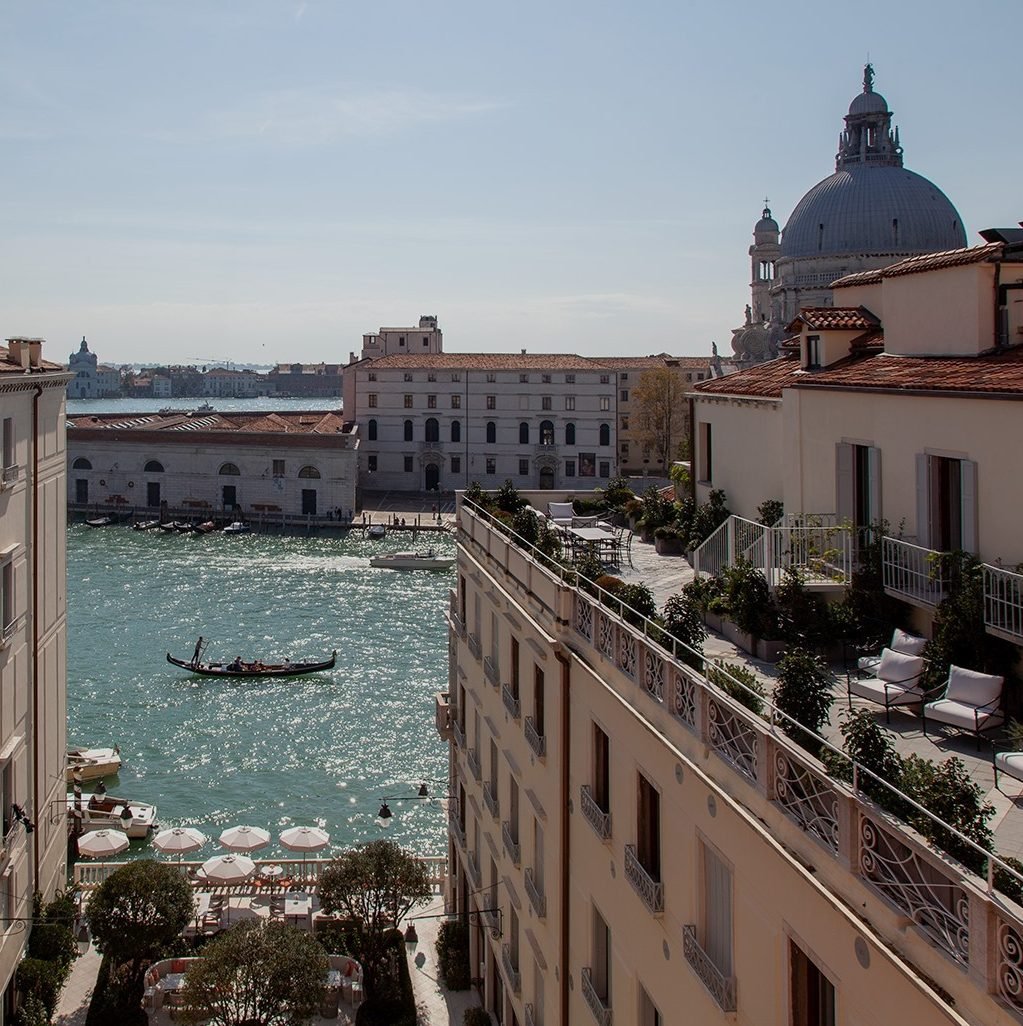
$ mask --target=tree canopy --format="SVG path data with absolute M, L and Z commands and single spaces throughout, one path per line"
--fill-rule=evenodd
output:
M 123 866 L 110 875 L 93 894 L 88 906 L 88 921 L 98 949 L 118 962 L 139 962 L 145 958 L 156 957 L 175 940 L 194 914 L 194 901 L 191 886 L 175 866 L 151 860 L 139 860 Z
M 202 958 L 192 963 L 185 977 L 183 996 L 185 1022 L 224 1026 L 299 1026 L 309 1021 L 318 1011 L 328 967 L 328 958 L 322 947 L 311 935 L 284 923 L 249 920 L 240 923 L 208 943 L 203 949 Z
M 672 462 L 682 457 L 688 442 L 688 405 L 685 397 L 686 385 L 680 374 L 666 367 L 644 371 L 631 395 L 636 409 L 635 418 L 638 438 L 642 446 L 654 453 L 655 461 L 663 465 L 665 472 L 669 471 Z

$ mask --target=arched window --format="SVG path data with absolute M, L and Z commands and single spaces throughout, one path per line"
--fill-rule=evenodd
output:
M 496 443 L 496 423 L 490 420 L 486 425 L 486 443 Z
M 85 458 L 78 458 L 73 462 L 72 469 L 79 470 L 89 470 L 93 469 L 91 462 Z
M 144 465 L 144 473 L 164 473 L 164 467 L 158 460 L 150 460 Z
M 425 427 L 425 441 L 430 442 L 439 442 L 439 424 L 437 419 L 431 417 L 426 420 Z
M 310 465 L 308 465 L 301 468 L 298 473 L 298 478 L 307 479 L 320 479 L 321 475 L 317 468 Z
M 456 419 L 451 422 L 451 442 L 460 442 L 460 436 L 461 432 L 460 427 L 460 421 Z
M 413 441 L 413 424 L 412 420 L 408 419 L 404 421 L 404 441 Z
M 606 423 L 602 423 L 599 428 L 599 446 L 606 446 L 610 445 L 610 426 Z
M 576 431 L 574 423 L 567 423 L 565 427 L 565 444 L 571 446 L 576 444 Z
M 540 425 L 540 445 L 554 445 L 555 443 L 553 422 L 549 420 L 543 420 Z
M 529 441 L 529 426 L 527 422 L 521 422 L 519 426 L 519 443 L 522 445 L 528 445 Z
M 377 423 L 376 419 L 370 419 L 367 426 L 368 430 L 368 440 L 373 441 L 377 441 Z
M 234 463 L 225 463 L 220 467 L 219 474 L 222 476 L 240 476 L 240 470 Z

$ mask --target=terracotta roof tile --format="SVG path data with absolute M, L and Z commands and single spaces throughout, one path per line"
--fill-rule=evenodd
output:
M 832 282 L 828 287 L 832 289 L 840 287 L 845 287 L 877 284 L 882 281 L 882 268 L 867 270 L 848 274 Z
M 807 307 L 802 309 L 795 319 L 789 326 L 789 330 L 797 329 L 801 324 L 812 330 L 828 331 L 826 330 L 866 331 L 876 329 L 881 322 L 863 306 L 858 307 Z
M 801 373 L 799 359 L 786 355 L 721 378 L 713 379 L 694 385 L 694 393 L 713 395 L 781 399 L 782 389 L 791 385 L 796 375 Z
M 0 347 L 0 373 L 25 374 L 25 370 L 20 363 L 11 359 L 8 348 Z M 33 368 L 33 372 L 38 373 L 42 371 L 54 372 L 67 371 L 67 366 L 42 359 L 40 368 Z
M 219 431 L 249 434 L 263 433 L 278 434 L 336 434 L 352 428 L 337 411 L 307 411 L 303 410 L 254 416 L 248 413 L 214 413 L 205 415 L 197 413 L 77 415 L 68 416 L 67 421 L 69 428 L 95 430 L 146 431 Z
M 555 370 L 578 371 L 605 369 L 601 360 L 572 354 L 512 353 L 438 353 L 434 354 L 395 354 L 379 358 L 366 365 L 369 369 L 387 369 L 498 370 L 538 371 Z
M 831 282 L 830 289 L 878 283 L 887 278 L 959 266 L 991 260 L 1001 255 L 1005 245 L 999 241 L 976 246 L 909 257 L 887 267 L 878 269 L 853 273 Z
M 852 340 L 850 344 L 850 350 L 853 352 L 870 350 L 874 349 L 883 350 L 884 344 L 884 334 L 882 329 L 875 329 L 863 333 Z

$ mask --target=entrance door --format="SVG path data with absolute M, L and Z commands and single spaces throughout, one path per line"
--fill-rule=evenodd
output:
M 159 482 L 147 482 L 147 506 L 152 507 L 159 507 L 161 502 L 161 487 Z
M 236 486 L 230 485 L 224 485 L 222 488 L 222 502 L 225 509 L 234 509 L 237 504 Z
M 302 489 L 301 501 L 302 515 L 316 515 L 317 509 L 317 493 L 316 489 Z
M 550 468 L 541 468 L 539 475 L 539 488 L 545 490 L 550 490 L 554 488 L 554 471 Z
M 429 463 L 425 469 L 425 487 L 427 491 L 439 490 L 439 467 L 434 463 Z
M 88 479 L 76 479 L 75 484 L 75 500 L 77 504 L 88 504 Z

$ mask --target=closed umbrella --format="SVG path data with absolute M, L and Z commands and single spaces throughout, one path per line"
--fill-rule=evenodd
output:
M 329 844 L 329 834 L 320 828 L 301 826 L 287 829 L 280 834 L 280 843 L 289 850 L 301 852 L 303 856 L 303 877 L 305 874 L 306 854 L 321 850 Z
M 210 883 L 222 885 L 229 885 L 244 882 L 255 872 L 255 863 L 245 855 L 231 853 L 214 857 L 203 863 L 201 870 L 203 877 Z
M 78 840 L 78 849 L 80 854 L 90 858 L 100 858 L 120 853 L 129 847 L 129 840 L 125 832 L 109 829 L 101 829 L 84 833 Z
M 232 851 L 241 852 L 253 851 L 266 846 L 270 843 L 270 836 L 269 832 L 260 828 L 248 826 L 239 826 L 224 830 L 220 836 L 219 841 L 222 846 Z

